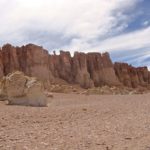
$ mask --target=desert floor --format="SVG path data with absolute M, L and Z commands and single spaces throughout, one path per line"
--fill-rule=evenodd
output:
M 128 95 L 106 96 L 90 95 L 64 94 L 54 94 L 54 98 L 49 100 L 49 107 L 43 108 L 34 107 L 14 106 L 5 105 L 5 102 L 0 102 L 0 150 L 150 150 L 150 94 L 138 95 Z

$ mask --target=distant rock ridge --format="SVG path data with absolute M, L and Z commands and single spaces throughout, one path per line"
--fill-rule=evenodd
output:
M 105 85 L 114 86 L 126 86 L 135 88 L 139 86 L 146 86 L 150 84 L 150 73 L 146 67 L 142 67 L 136 68 L 125 63 L 117 63 L 119 62 L 113 64 L 110 58 L 109 53 L 103 53 L 103 54 L 95 52 L 91 52 L 86 54 L 81 52 L 75 52 L 73 57 L 71 57 L 70 52 L 66 51 L 60 51 L 59 55 L 54 54 L 52 55 L 48 53 L 48 51 L 39 46 L 33 44 L 29 44 L 21 47 L 15 47 L 10 44 L 5 44 L 0 51 L 0 77 L 1 77 L 10 73 L 18 70 L 23 72 L 29 76 L 35 76 L 41 80 L 47 85 L 52 82 L 55 83 L 55 80 L 60 79 L 64 80 L 71 84 L 78 84 L 84 88 L 90 88 L 96 86 L 96 87 Z
M 114 67 L 115 73 L 121 83 L 126 86 L 135 88 L 139 86 L 145 86 L 150 85 L 150 72 L 149 72 L 147 67 L 138 67 L 136 68 L 132 66 L 127 64 L 128 63 L 124 63 L 116 62 L 115 64 L 114 62 Z

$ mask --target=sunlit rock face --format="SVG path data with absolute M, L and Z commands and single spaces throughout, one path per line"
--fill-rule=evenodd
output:
M 0 77 L 1 79 L 4 75 L 4 73 L 3 68 L 4 70 L 3 66 L 2 53 L 2 51 L 0 47 Z
M 7 74 L 14 71 L 15 70 L 19 70 L 20 68 L 19 62 L 18 60 L 17 51 L 16 47 L 13 46 L 9 44 L 7 44 L 3 46 L 2 49 L 2 53 L 1 51 L 2 55 L 3 71 L 4 75 L 8 75 Z
M 113 66 L 113 64 L 110 58 L 108 53 L 102 53 L 104 54 L 96 53 L 88 53 L 87 56 L 88 70 L 90 74 L 91 78 L 94 82 L 95 87 L 96 86 L 107 85 L 120 85 L 119 81 L 115 73 Z
M 8 102 L 8 104 L 13 105 L 18 105 L 33 106 L 44 107 L 48 105 L 48 103 L 47 98 L 44 92 L 44 88 L 41 82 L 39 82 L 36 78 L 32 77 L 25 76 L 24 73 L 17 71 L 7 75 L 5 78 L 5 82 L 3 82 L 4 84 Z
M 72 64 L 73 72 L 72 70 L 73 74 L 73 77 L 75 82 L 80 84 L 82 88 L 83 87 L 86 88 L 90 88 L 94 86 L 94 83 L 90 76 L 90 72 L 88 72 L 87 56 L 87 54 L 76 52 L 74 53 L 73 62 L 73 66 Z
M 4 75 L 6 75 L 14 71 L 18 70 L 23 72 L 29 76 L 34 76 L 43 81 L 45 86 L 53 82 L 54 84 L 57 79 L 61 79 L 71 84 L 79 84 L 81 87 L 86 88 L 96 87 L 105 85 L 114 86 L 118 86 L 122 85 L 135 88 L 139 86 L 147 86 L 150 82 L 150 73 L 146 67 L 142 67 L 136 68 L 125 63 L 115 63 L 113 64 L 108 53 L 107 52 L 102 54 L 93 52 L 91 53 L 87 53 L 75 52 L 73 57 L 71 57 L 70 52 L 60 51 L 59 55 L 54 54 L 52 55 L 49 54 L 48 51 L 39 46 L 33 44 L 29 44 L 21 47 L 15 47 L 9 44 L 6 44 L 1 48 L 0 53 L 0 79 Z
M 150 82 L 149 83 L 150 77 L 150 72 L 149 72 L 147 67 L 138 67 L 136 68 L 132 66 L 127 64 L 128 63 L 115 63 L 114 66 L 115 71 L 117 76 L 118 77 L 120 82 L 124 84 L 123 85 L 130 87 L 137 88 L 135 87 L 142 86 L 147 86 Z
M 53 80 L 53 77 L 51 72 L 49 69 L 49 56 L 48 51 L 39 46 L 31 44 L 25 45 L 27 46 L 18 47 L 14 47 L 9 44 L 7 44 L 3 46 L 0 54 L 2 59 L 0 61 L 2 61 L 2 67 L 4 67 L 0 70 L 1 74 L 7 75 L 7 74 L 18 70 L 23 72 L 27 75 L 31 76 L 35 76 L 39 79 L 46 83 L 49 81 Z

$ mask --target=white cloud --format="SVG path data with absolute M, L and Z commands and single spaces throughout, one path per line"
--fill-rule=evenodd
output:
M 45 30 L 49 32 L 56 32 L 64 34 L 64 38 L 65 37 L 75 36 L 79 38 L 73 40 L 72 42 L 81 40 L 80 41 L 81 44 L 95 38 L 104 36 L 107 34 L 119 32 L 127 27 L 128 22 L 130 18 L 123 12 L 133 8 L 139 0 L 79 0 L 21 0 L 11 0 L 13 1 L 5 0 L 0 0 L 0 11 L 1 25 L 0 34 L 3 42 L 8 41 L 13 42 L 14 40 L 19 43 L 27 40 L 25 36 L 23 31 L 28 29 L 33 30 Z
M 147 21 L 142 24 L 147 28 L 124 34 L 123 32 L 128 26 L 132 19 L 133 21 L 134 15 L 133 10 L 137 4 L 143 0 L 10 0 L 0 0 L 0 16 L 1 20 L 0 37 L 0 45 L 4 44 L 9 42 L 15 45 L 19 45 L 26 44 L 30 42 L 41 45 L 45 47 L 50 50 L 55 49 L 59 49 L 72 50 L 72 52 L 77 50 L 82 51 L 108 51 L 131 50 L 150 48 L 150 42 L 149 44 L 150 34 L 150 27 L 148 27 Z M 145 58 L 141 57 L 141 62 Z
M 87 51 L 107 51 L 111 52 L 112 51 L 129 50 L 133 50 L 145 48 L 150 48 L 150 41 L 149 43 L 150 37 L 150 27 L 149 27 L 139 30 L 124 34 L 123 34 L 109 38 L 100 41 L 98 40 L 93 43 L 95 44 L 92 44 L 84 40 L 80 39 L 74 39 L 70 45 L 63 48 L 67 49 L 71 49 L 74 51 L 78 50 Z
M 147 20 L 143 22 L 143 26 L 148 26 L 149 25 L 149 21 Z
M 150 47 L 150 41 L 149 43 L 150 37 L 150 27 L 148 27 L 146 28 L 132 32 L 125 34 L 110 38 L 107 38 L 109 39 L 102 41 L 104 42 L 99 43 L 98 48 L 103 50 L 112 51 L 117 50 L 115 51 L 120 50 L 135 50 L 137 49 Z

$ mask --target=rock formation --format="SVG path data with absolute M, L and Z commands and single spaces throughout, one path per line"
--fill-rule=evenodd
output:
M 0 77 L 1 79 L 4 75 L 3 68 L 4 70 L 3 65 L 2 54 L 2 50 L 0 48 Z
M 114 70 L 113 65 L 110 58 L 108 53 L 101 54 L 99 53 L 88 53 L 87 56 L 88 70 L 90 74 L 91 78 L 94 82 L 95 87 L 96 86 L 103 85 L 120 85 L 119 81 L 116 75 Z
M 146 86 L 150 84 L 150 73 L 146 67 L 142 67 L 136 68 L 125 63 L 117 63 L 113 64 L 110 58 L 108 53 L 102 53 L 104 54 L 94 52 L 85 54 L 86 53 L 75 52 L 72 58 L 69 52 L 61 51 L 59 55 L 54 54 L 52 55 L 49 54 L 48 51 L 39 46 L 33 44 L 29 44 L 25 46 L 19 47 L 15 47 L 9 44 L 5 44 L 0 51 L 0 79 L 4 75 L 6 75 L 14 71 L 18 70 L 23 72 L 29 76 L 34 76 L 43 81 L 45 86 L 47 86 L 51 83 L 54 83 L 59 80 L 63 80 L 71 84 L 79 84 L 81 87 L 86 88 L 97 87 L 106 85 L 113 86 L 122 86 L 122 85 L 135 88 L 139 86 Z
M 60 51 L 60 55 L 52 55 L 50 56 L 49 61 L 50 70 L 52 70 L 52 73 L 54 77 L 58 77 L 58 78 L 62 79 L 71 83 L 73 81 L 72 76 L 72 60 L 71 56 L 69 52 Z
M 3 86 L 1 86 L 1 88 L 4 93 L 5 97 L 7 96 L 8 104 L 15 105 L 35 106 L 43 106 L 41 107 L 47 106 L 48 103 L 46 95 L 44 93 L 44 88 L 41 82 L 39 82 L 36 78 L 32 77 L 25 76 L 24 73 L 18 71 L 11 74 L 8 74 L 7 76 L 3 78 Z
M 87 61 L 87 55 L 83 53 L 81 53 L 75 52 L 73 59 L 73 63 L 72 68 L 73 76 L 75 83 L 77 83 L 81 85 L 81 87 L 88 88 L 90 88 L 94 86 L 94 83 L 90 76 L 90 73 L 88 72 Z
M 118 77 L 120 82 L 124 84 L 123 85 L 130 87 L 137 88 L 135 87 L 142 86 L 146 86 L 150 84 L 149 79 L 150 81 L 150 75 L 149 75 L 150 73 L 147 68 L 148 67 L 138 67 L 136 68 L 132 66 L 127 64 L 128 63 L 115 63 L 114 66 L 115 71 L 117 76 Z
M 7 44 L 3 46 L 2 49 L 1 54 L 2 52 L 1 60 L 3 65 L 3 69 L 0 70 L 1 74 L 7 75 L 7 74 L 17 70 L 22 71 L 27 75 L 31 76 L 35 76 L 41 80 L 45 82 L 51 81 L 53 78 L 53 77 L 50 70 L 49 69 L 49 55 L 47 51 L 42 48 L 42 47 L 31 44 L 25 45 L 27 46 L 18 47 L 14 47 L 9 44 Z
M 8 75 L 6 74 L 13 72 L 15 70 L 19 70 L 20 68 L 18 59 L 17 54 L 17 49 L 9 44 L 5 45 L 2 47 L 2 55 L 3 71 L 4 75 Z

